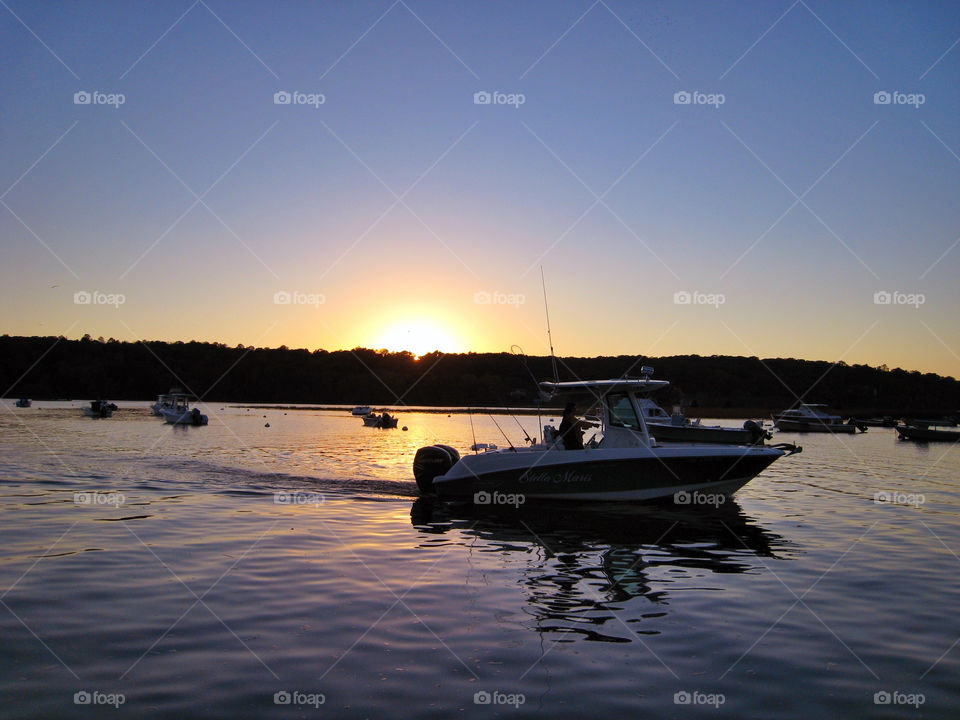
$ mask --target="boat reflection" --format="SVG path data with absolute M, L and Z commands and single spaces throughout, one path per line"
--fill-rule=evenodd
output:
M 411 510 L 412 525 L 425 534 L 457 533 L 468 542 L 482 541 L 485 550 L 523 556 L 528 559 L 521 581 L 528 601 L 524 611 L 532 618 L 528 626 L 539 633 L 563 633 L 595 641 L 628 643 L 645 634 L 659 634 L 657 619 L 666 617 L 671 597 L 694 585 L 702 591 L 708 575 L 739 573 L 761 569 L 767 561 L 759 558 L 786 559 L 791 555 L 790 542 L 760 526 L 731 498 L 718 508 L 657 505 L 594 505 L 573 507 L 565 503 L 551 505 L 541 504 L 507 510 L 467 504 L 449 505 L 418 498 Z

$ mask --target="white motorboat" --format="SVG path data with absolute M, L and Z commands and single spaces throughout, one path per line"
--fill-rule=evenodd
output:
M 372 408 L 369 406 L 355 406 L 351 411 L 352 415 L 357 416 L 369 416 L 372 412 Z
M 651 432 L 658 441 L 675 442 L 752 444 L 771 439 L 772 435 L 757 422 L 752 420 L 746 420 L 740 428 L 715 425 L 704 425 L 698 420 L 692 421 L 676 409 L 671 416 L 652 400 L 641 396 L 638 400 L 640 409 Z
M 185 425 L 200 426 L 208 424 L 208 417 L 200 412 L 197 408 L 190 408 L 190 396 L 183 394 L 170 394 L 172 404 L 168 407 L 163 407 L 159 410 L 167 423 L 178 425 Z
M 824 432 L 831 433 L 852 434 L 859 430 L 864 433 L 868 427 L 851 419 L 848 423 L 844 423 L 841 416 L 829 413 L 825 410 L 827 406 L 823 404 L 809 404 L 801 403 L 797 408 L 786 410 L 774 418 L 774 423 L 778 430 L 789 432 Z
M 152 412 L 155 416 L 164 417 L 163 413 L 163 409 L 172 409 L 174 405 L 174 400 L 175 394 L 171 393 L 161 394 L 157 396 L 157 401 L 150 406 Z
M 643 368 L 644 378 L 566 382 L 546 382 L 539 384 L 549 394 L 585 398 L 600 418 L 600 428 L 582 449 L 564 450 L 555 428 L 545 425 L 543 442 L 462 456 L 454 449 L 440 444 L 419 449 L 414 460 L 414 472 L 420 492 L 446 498 L 491 502 L 497 497 L 522 497 L 524 502 L 534 499 L 641 501 L 669 497 L 689 497 L 693 494 L 731 495 L 779 458 L 801 450 L 796 445 L 750 445 L 667 443 L 658 442 L 641 409 L 642 397 L 669 384 L 665 381 L 649 379 L 653 369 Z

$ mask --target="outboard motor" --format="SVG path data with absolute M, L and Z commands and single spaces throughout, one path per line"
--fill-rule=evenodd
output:
M 419 489 L 422 494 L 434 494 L 433 485 L 433 479 L 447 473 L 460 458 L 459 451 L 447 445 L 439 444 L 420 448 L 416 453 L 413 464 L 414 475 Z
M 758 423 L 752 420 L 748 420 L 744 422 L 743 429 L 751 433 L 751 437 L 750 444 L 756 444 L 772 438 L 772 434 L 767 431 Z

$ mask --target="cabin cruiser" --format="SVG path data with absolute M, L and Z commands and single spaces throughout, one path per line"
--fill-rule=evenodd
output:
M 778 430 L 794 432 L 823 432 L 852 434 L 858 430 L 865 432 L 866 426 L 854 420 L 844 423 L 839 415 L 830 414 L 824 410 L 827 406 L 823 404 L 807 404 L 801 403 L 797 408 L 784 411 L 774 418 L 774 423 Z
M 702 425 L 699 419 L 692 421 L 676 409 L 671 416 L 650 398 L 642 397 L 638 399 L 640 409 L 648 426 L 658 441 L 672 442 L 752 444 L 771 439 L 772 435 L 757 422 L 752 420 L 745 421 L 742 428 Z
M 90 406 L 82 409 L 84 417 L 101 418 L 107 418 L 112 417 L 113 412 L 118 409 L 118 405 L 105 400 L 95 400 L 90 402 Z
M 543 442 L 461 456 L 454 448 L 440 444 L 419 449 L 414 460 L 414 472 L 420 493 L 485 502 L 498 497 L 522 497 L 524 502 L 535 499 L 639 501 L 704 492 L 715 496 L 732 494 L 781 457 L 801 450 L 796 445 L 744 445 L 660 443 L 655 436 L 656 429 L 647 423 L 639 401 L 649 393 L 669 385 L 667 381 L 649 379 L 653 369 L 643 367 L 644 378 L 539 383 L 547 394 L 579 398 L 593 406 L 600 420 L 600 428 L 581 449 L 565 450 L 555 428 L 545 425 Z
M 169 396 L 171 403 L 169 407 L 161 407 L 160 411 L 167 423 L 178 425 L 187 425 L 200 426 L 209 424 L 207 415 L 201 414 L 198 408 L 190 408 L 189 404 L 190 396 L 185 394 L 171 394 Z

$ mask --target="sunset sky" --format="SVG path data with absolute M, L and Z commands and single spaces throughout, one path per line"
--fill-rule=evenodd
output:
M 0 334 L 202 341 L 330 349 L 365 347 L 412 350 L 548 352 L 540 274 L 543 268 L 556 349 L 559 355 L 725 354 L 836 360 L 960 375 L 960 4 L 953 2 L 590 2 L 195 2 L 40 3 L 6 0 L 0 11 L 0 295 Z

